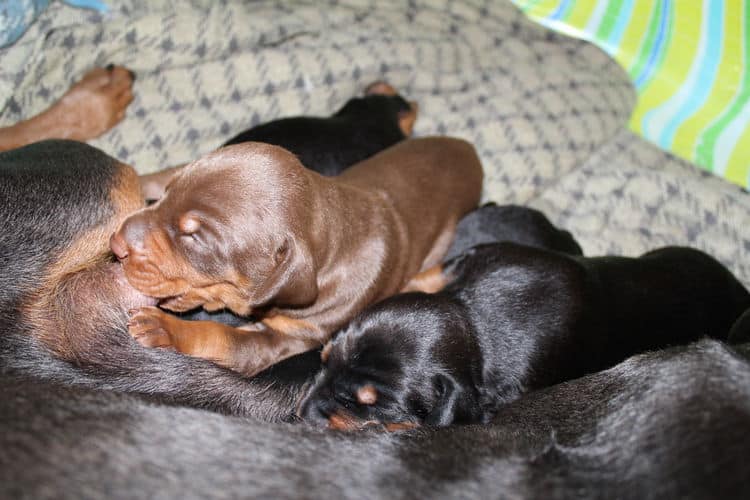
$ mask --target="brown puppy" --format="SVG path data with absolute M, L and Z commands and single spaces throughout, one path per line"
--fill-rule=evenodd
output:
M 327 178 L 304 168 L 297 158 L 284 149 L 260 143 L 247 143 L 223 148 L 189 165 L 173 179 L 159 203 L 131 215 L 111 238 L 111 248 L 123 264 L 127 279 L 140 292 L 161 299 L 160 306 L 173 311 L 185 311 L 201 306 L 208 311 L 227 308 L 240 315 L 253 315 L 258 321 L 240 328 L 209 322 L 181 320 L 154 307 L 141 308 L 131 317 L 130 332 L 142 345 L 168 347 L 252 375 L 289 356 L 322 345 L 332 333 L 368 304 L 398 292 L 419 272 L 438 264 L 447 250 L 458 220 L 479 203 L 483 172 L 474 148 L 464 141 L 448 138 L 424 138 L 404 141 L 348 169 L 339 177 Z
M 200 359 L 183 356 L 167 350 L 147 349 L 133 341 L 126 326 L 130 309 L 158 303 L 156 299 L 142 295 L 127 282 L 121 264 L 114 259 L 109 249 L 110 236 L 128 215 L 144 206 L 136 171 L 93 147 L 73 141 L 55 140 L 40 142 L 0 154 L 0 218 L 3 222 L 0 240 L 0 379 L 7 376 L 40 379 L 85 387 L 137 393 L 171 403 L 211 409 L 224 413 L 274 421 L 291 420 L 304 388 L 319 367 L 319 356 L 314 352 L 291 359 L 250 380 Z

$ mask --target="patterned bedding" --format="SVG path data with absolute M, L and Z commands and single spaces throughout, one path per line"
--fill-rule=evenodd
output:
M 692 245 L 714 254 L 750 285 L 750 197 L 746 192 L 652 146 L 626 129 L 635 96 L 626 74 L 600 50 L 584 42 L 553 34 L 527 20 L 512 4 L 490 0 L 432 0 L 230 1 L 110 0 L 110 13 L 102 14 L 53 3 L 18 42 L 0 52 L 0 126 L 43 110 L 89 67 L 112 62 L 128 66 L 136 72 L 135 99 L 124 122 L 93 144 L 146 173 L 194 159 L 248 126 L 285 115 L 329 113 L 374 80 L 385 79 L 421 105 L 416 135 L 447 134 L 466 138 L 476 144 L 486 171 L 485 199 L 503 203 L 525 203 L 544 210 L 553 221 L 572 231 L 588 255 L 611 253 L 636 255 L 652 247 L 669 244 Z

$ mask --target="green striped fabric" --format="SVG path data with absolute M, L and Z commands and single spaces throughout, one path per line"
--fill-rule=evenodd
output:
M 662 147 L 696 163 L 707 170 L 745 187 L 750 187 L 750 9 L 749 0 L 511 0 L 531 18 L 552 29 L 595 43 L 615 59 L 630 75 L 638 94 L 638 102 L 630 121 L 631 129 Z

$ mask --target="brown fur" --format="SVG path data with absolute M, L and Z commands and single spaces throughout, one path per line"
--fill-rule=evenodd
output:
M 367 305 L 400 291 L 415 274 L 438 264 L 445 253 L 459 219 L 478 204 L 483 173 L 474 149 L 464 141 L 448 138 L 424 138 L 404 141 L 354 166 L 336 178 L 327 178 L 305 169 L 293 155 L 281 148 L 258 143 L 246 143 L 221 149 L 189 165 L 173 178 L 162 201 L 129 217 L 111 239 L 112 250 L 121 258 L 128 281 L 141 292 L 161 299 L 161 306 L 179 312 L 200 306 L 212 310 L 225 307 L 240 315 L 252 315 L 262 321 L 248 329 L 211 328 L 224 353 L 219 360 L 205 333 L 201 341 L 174 345 L 180 351 L 198 357 L 209 357 L 220 364 L 251 375 L 284 358 L 324 343 L 332 333 Z M 147 314 L 158 331 L 182 339 L 181 329 L 196 331 L 195 326 L 152 309 Z M 249 332 L 264 339 L 260 345 L 238 341 Z M 188 233 L 179 229 L 186 216 L 191 220 Z M 148 333 L 139 327 L 136 338 L 145 338 Z M 272 342 L 266 338 L 271 331 L 278 337 Z M 251 353 L 255 359 L 246 359 L 243 352 Z
M 40 114 L 8 127 L 0 127 L 0 151 L 6 151 L 46 139 L 59 138 L 87 141 L 96 138 L 113 127 L 125 117 L 126 109 L 133 99 L 132 88 L 134 74 L 122 66 L 111 66 L 107 68 L 95 68 L 84 75 L 82 79 L 72 85 L 64 95 L 49 108 Z

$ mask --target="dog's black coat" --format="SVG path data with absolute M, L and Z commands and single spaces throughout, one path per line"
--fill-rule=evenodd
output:
M 405 138 L 404 132 L 399 128 L 399 113 L 410 112 L 410 104 L 400 96 L 372 94 L 351 99 L 338 111 L 329 117 L 295 117 L 276 120 L 256 126 L 227 141 L 224 146 L 251 141 L 268 143 L 283 147 L 298 156 L 304 166 L 323 175 L 332 176 L 339 174 L 348 167 L 373 155 Z
M 458 256 L 475 246 L 489 243 L 510 242 L 567 253 L 574 255 L 582 255 L 582 248 L 568 231 L 556 228 L 543 213 L 533 208 L 516 205 L 498 205 L 494 203 L 486 203 L 463 217 L 457 226 L 454 239 L 444 259 L 446 261 Z
M 613 257 L 586 258 L 509 243 L 480 245 L 447 263 L 444 271 L 456 280 L 438 294 L 409 293 L 388 298 L 364 311 L 333 339 L 325 366 L 300 409 L 304 419 L 324 425 L 341 411 L 361 422 L 413 422 L 435 425 L 488 421 L 499 406 L 517 398 L 522 394 L 609 367 L 635 353 L 693 341 L 705 336 L 726 340 L 733 323 L 750 305 L 750 295 L 725 267 L 699 250 L 677 247 L 662 248 L 637 258 Z M 370 385 L 378 391 L 375 404 L 360 404 L 356 396 L 358 389 Z
M 83 227 L 90 228 L 102 223 L 113 214 L 108 199 L 115 177 L 118 162 L 96 149 L 81 143 L 70 141 L 46 141 L 0 154 L 0 220 L 3 226 L 0 235 L 0 320 L 12 321 L 21 295 L 41 279 L 44 268 L 50 264 L 53 256 L 78 235 Z
M 269 424 L 197 410 L 152 404 L 130 395 L 0 379 L 0 450 L 0 498 L 533 498 L 556 499 L 581 498 L 660 499 L 747 498 L 750 493 L 750 465 L 745 457 L 750 446 L 750 363 L 733 349 L 713 340 L 637 356 L 605 371 L 529 394 L 503 407 L 489 425 L 421 429 L 404 433 L 386 434 L 375 431 L 356 433 L 331 432 L 302 425 Z

